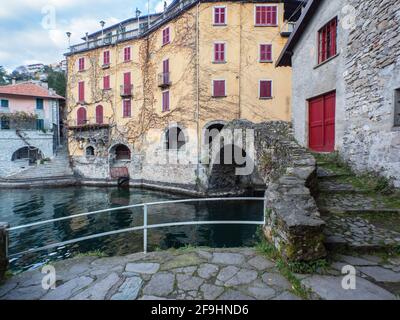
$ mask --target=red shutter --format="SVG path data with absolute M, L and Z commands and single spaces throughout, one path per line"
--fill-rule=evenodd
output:
M 261 24 L 261 7 L 257 6 L 256 9 L 256 24 L 259 25 Z
M 260 83 L 260 98 L 271 98 L 272 96 L 272 81 L 268 80 L 261 80 Z
M 103 107 L 100 105 L 99 104 L 96 108 L 96 123 L 99 124 L 103 124 Z
M 124 49 L 124 61 L 130 61 L 131 59 L 131 48 L 129 47 L 125 48 Z
M 110 76 L 108 75 L 106 76 L 104 76 L 103 79 L 103 89 L 110 89 Z
M 224 62 L 225 60 L 225 44 L 223 43 L 215 43 L 214 46 L 214 61 L 217 62 Z
M 123 117 L 131 117 L 131 100 L 123 100 Z
M 109 65 L 110 63 L 110 53 L 109 51 L 105 51 L 103 54 L 103 64 L 105 65 Z
M 218 8 L 214 8 L 214 24 L 225 24 L 226 12 L 225 8 L 217 7 Z
M 277 19 L 277 7 L 275 6 L 256 6 L 256 25 L 270 25 L 274 26 L 278 24 Z
M 163 32 L 163 45 L 168 44 L 170 41 L 170 34 L 169 30 L 170 31 L 169 27 L 168 27 L 164 29 Z
M 80 107 L 77 112 L 77 125 L 82 125 L 86 124 L 87 117 L 86 110 L 84 107 Z
M 85 97 L 84 82 L 82 81 L 78 83 L 78 98 L 79 102 L 83 102 L 85 99 Z
M 124 74 L 124 94 L 130 94 L 131 92 L 131 73 L 129 72 L 125 73 Z
M 223 97 L 226 95 L 225 92 L 225 80 L 214 80 L 213 83 L 213 96 L 216 97 Z
M 272 61 L 272 45 L 268 44 L 263 44 L 261 45 L 260 46 L 260 60 L 261 62 Z
M 337 18 L 335 18 L 318 31 L 318 62 L 321 63 L 337 54 Z
M 83 71 L 85 68 L 85 60 L 82 56 L 82 58 L 79 58 L 78 62 L 79 66 L 79 71 Z
M 163 113 L 165 111 L 169 111 L 170 104 L 169 91 L 166 91 L 162 93 L 162 109 Z

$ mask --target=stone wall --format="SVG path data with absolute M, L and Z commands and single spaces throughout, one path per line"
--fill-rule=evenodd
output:
M 5 177 L 19 172 L 27 168 L 28 164 L 27 162 L 15 161 L 11 161 L 13 153 L 19 149 L 27 146 L 25 142 L 17 135 L 15 130 L 0 130 L 0 177 Z M 42 153 L 44 158 L 49 158 L 53 157 L 53 133 L 49 132 L 45 133 L 40 131 L 22 131 L 21 133 L 29 143 L 30 145 L 39 149 Z
M 346 90 L 345 120 L 346 124 L 343 135 L 343 146 L 340 151 L 345 159 L 349 161 L 356 171 L 376 171 L 388 178 L 394 177 L 395 186 L 400 187 L 400 127 L 394 127 L 394 90 L 400 88 L 400 2 L 396 0 L 348 0 L 349 4 L 356 9 L 356 20 L 357 26 L 350 32 L 345 56 L 346 68 L 345 80 Z

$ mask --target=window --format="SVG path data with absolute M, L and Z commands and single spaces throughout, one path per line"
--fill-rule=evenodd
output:
M 277 6 L 256 5 L 255 10 L 255 24 L 258 26 L 277 26 Z
M 85 108 L 84 107 L 80 107 L 77 111 L 77 125 L 85 125 L 87 121 L 87 113 Z
M 81 71 L 85 70 L 85 59 L 83 56 L 81 59 L 80 57 L 78 61 L 79 71 Z
M 125 74 L 124 72 L 124 79 L 123 90 L 123 94 L 126 96 L 128 96 L 132 94 L 131 74 L 130 72 L 126 72 Z
M 394 112 L 395 112 L 394 117 L 394 126 L 400 126 L 400 88 L 399 88 L 395 90 L 395 95 Z
M 337 18 L 336 17 L 319 30 L 318 35 L 318 64 L 319 64 L 336 55 L 337 51 Z
M 169 91 L 164 91 L 162 94 L 162 111 L 165 112 L 170 110 L 170 100 Z
M 123 100 L 123 117 L 126 118 L 131 117 L 131 100 L 126 99 L 128 100 Z
M 163 62 L 163 68 L 162 79 L 162 84 L 165 85 L 171 84 L 170 83 L 169 74 L 170 76 L 169 69 L 169 59 L 165 59 Z
M 126 146 L 121 144 L 115 147 L 115 156 L 116 160 L 130 160 L 131 158 L 131 153 L 130 149 Z
M 226 23 L 226 7 L 214 7 L 214 25 L 225 25 Z
M 2 119 L 1 120 L 0 125 L 2 130 L 9 129 L 10 129 L 10 122 L 8 117 L 4 116 L 0 118 Z
M 214 43 L 214 62 L 219 63 L 225 62 L 225 43 Z
M 36 109 L 39 110 L 43 110 L 44 106 L 44 100 L 40 98 L 37 98 L 36 101 Z
M 110 63 L 110 51 L 104 51 L 103 56 L 103 65 L 108 66 Z
M 9 100 L 2 99 L 1 102 L 1 107 L 4 108 L 9 108 Z
M 85 98 L 84 81 L 80 81 L 78 84 L 78 98 L 79 102 L 84 102 Z
M 110 85 L 110 76 L 108 75 L 106 76 L 104 76 L 103 79 L 103 89 L 105 90 L 109 90 L 111 88 Z
M 261 44 L 260 47 L 260 62 L 272 62 L 272 45 L 270 44 Z
M 44 119 L 36 119 L 36 126 L 37 130 L 44 130 Z
M 164 46 L 165 45 L 169 43 L 170 41 L 170 28 L 168 27 L 164 29 L 163 28 L 162 34 L 163 38 L 162 42 Z
M 268 99 L 272 98 L 272 81 L 270 80 L 260 80 L 259 85 L 259 98 L 262 99 Z
M 225 80 L 214 80 L 213 83 L 213 97 L 225 97 L 226 95 Z
M 131 60 L 131 47 L 128 47 L 124 48 L 124 61 L 126 62 Z
M 167 150 L 178 150 L 182 148 L 186 143 L 186 139 L 184 133 L 182 129 L 178 127 L 173 127 L 169 129 L 168 129 L 165 134 L 165 146 Z
M 102 105 L 98 105 L 96 108 L 96 124 L 103 124 L 104 119 L 103 114 L 103 107 Z
M 94 151 L 94 147 L 90 146 L 89 145 L 86 149 L 86 156 L 89 157 L 93 157 L 95 155 Z

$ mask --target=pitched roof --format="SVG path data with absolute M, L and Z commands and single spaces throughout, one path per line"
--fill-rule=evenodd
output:
M 19 84 L 0 86 L 0 94 L 12 95 L 25 96 L 56 99 L 60 99 L 64 100 L 65 98 L 59 95 L 52 93 L 48 90 L 37 84 L 30 82 L 17 83 Z
M 276 63 L 276 67 L 283 66 L 292 66 L 291 60 L 292 54 L 293 56 L 293 51 L 295 47 L 300 40 L 302 35 L 306 28 L 308 24 L 312 19 L 317 10 L 324 0 L 308 0 L 307 4 L 300 18 L 297 22 L 294 30 L 288 40 Z

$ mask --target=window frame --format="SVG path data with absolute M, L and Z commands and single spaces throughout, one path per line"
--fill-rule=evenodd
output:
M 36 100 L 36 110 L 44 110 L 44 99 L 42 98 L 38 98 L 34 99 Z M 40 104 L 37 102 L 41 101 L 41 104 Z
M 223 6 L 223 5 L 221 6 L 215 6 L 214 5 L 212 13 L 214 15 L 212 16 L 213 26 L 226 26 L 227 24 L 227 13 L 228 11 L 227 6 Z M 224 9 L 225 13 L 224 14 L 224 21 L 222 24 L 221 22 L 217 23 L 216 20 L 216 9 Z
M 273 99 L 274 95 L 273 94 L 273 81 L 272 79 L 268 79 L 264 78 L 266 79 L 259 79 L 258 92 L 258 96 L 260 100 L 269 100 Z M 269 97 L 262 97 L 261 94 L 261 83 L 263 82 L 270 82 L 271 84 L 271 96 Z
M 110 50 L 107 50 L 103 51 L 103 66 L 109 66 L 110 64 Z M 106 55 L 107 57 L 107 62 L 106 59 Z
M 271 43 L 260 43 L 259 46 L 259 63 L 272 63 L 273 61 L 274 55 L 273 48 L 273 44 Z M 271 48 L 270 53 L 271 51 L 271 59 L 269 60 L 263 60 L 262 57 L 262 52 L 261 50 L 262 46 L 270 46 Z
M 213 55 L 212 62 L 216 64 L 222 64 L 227 62 L 227 45 L 225 41 L 215 41 L 213 44 Z M 224 59 L 220 61 L 215 59 L 216 55 L 216 45 L 222 45 L 220 44 L 224 45 L 224 52 L 223 50 L 224 55 Z
M 132 57 L 131 52 L 132 54 L 131 46 L 126 46 L 128 47 L 124 47 L 123 52 L 124 57 L 123 61 L 125 62 L 129 62 L 132 61 Z M 128 58 L 130 59 L 127 59 L 127 51 L 128 53 Z
M 85 81 L 79 81 L 78 84 L 78 102 L 80 103 L 84 103 L 85 99 Z M 81 89 L 81 85 L 82 83 L 82 87 Z M 82 97 L 83 99 L 80 98 Z
M 268 4 L 255 4 L 254 7 L 254 26 L 257 27 L 275 27 L 279 26 L 279 7 L 278 5 Z M 276 9 L 276 23 L 274 24 L 267 24 L 269 23 L 263 24 L 258 24 L 257 21 L 257 7 L 275 7 Z
M 171 37 L 170 26 L 168 26 L 163 29 L 162 30 L 162 46 L 168 45 L 170 43 L 171 39 Z M 168 31 L 168 39 L 169 40 L 165 41 L 166 37 L 164 33 L 166 33 L 164 32 Z
M 170 93 L 170 90 L 168 89 L 163 91 L 162 92 L 162 112 L 169 112 L 170 110 L 170 100 L 171 102 L 170 95 L 171 97 Z M 164 104 L 165 103 L 164 96 L 166 94 L 168 94 L 168 103 L 166 109 Z
M 111 90 L 111 79 L 110 75 L 104 75 L 103 78 L 103 90 Z M 105 81 L 107 77 L 108 81 L 108 85 L 107 87 L 105 86 L 106 82 Z
M 78 71 L 81 72 L 85 71 L 85 57 L 80 57 L 78 60 Z M 82 61 L 82 65 L 81 63 Z
M 338 55 L 338 25 L 339 19 L 338 21 L 338 16 L 334 16 L 336 17 L 332 18 L 327 22 L 320 28 L 318 29 L 316 37 L 317 45 L 316 44 L 317 50 L 317 66 L 321 65 L 329 61 L 334 58 Z M 321 40 L 322 31 L 332 24 L 332 22 L 335 22 L 335 43 L 334 41 L 335 47 L 335 52 L 333 53 L 329 51 L 332 49 L 332 42 L 329 49 L 327 48 L 324 48 L 329 50 L 324 51 L 322 51 Z M 326 44 L 325 42 L 326 47 L 328 46 L 327 44 L 328 40 L 325 40 Z M 325 53 L 325 57 L 324 58 L 323 53 Z M 330 55 L 328 58 L 328 54 Z
M 0 99 L 0 108 L 8 109 L 9 107 L 9 100 L 7 99 Z M 6 102 L 6 106 L 3 105 L 3 102 Z
M 211 93 L 212 98 L 226 98 L 227 96 L 227 88 L 226 79 L 213 79 L 212 82 L 212 95 Z M 224 95 L 220 95 L 216 96 L 215 93 L 215 81 L 224 81 Z
M 123 118 L 131 118 L 132 116 L 132 104 L 131 99 L 123 99 L 123 108 L 122 112 Z M 126 108 L 125 103 L 129 103 L 129 115 L 126 115 L 125 111 L 125 109 L 126 111 L 125 106 Z

